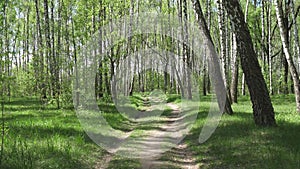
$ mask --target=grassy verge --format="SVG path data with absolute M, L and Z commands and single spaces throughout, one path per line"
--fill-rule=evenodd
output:
M 267 128 L 263 128 L 255 126 L 253 120 L 251 104 L 248 97 L 241 97 L 238 104 L 232 105 L 235 112 L 233 116 L 224 115 L 217 129 L 210 139 L 204 144 L 198 144 L 197 140 L 207 114 L 207 109 L 199 113 L 197 122 L 190 134 L 186 139 L 190 146 L 190 149 L 194 152 L 197 157 L 197 161 L 201 164 L 201 168 L 300 168 L 300 146 L 299 142 L 300 138 L 300 116 L 295 110 L 294 96 L 289 96 L 279 95 L 272 98 L 276 115 L 278 127 Z
M 5 106 L 5 133 L 3 158 L 0 168 L 11 169 L 34 168 L 62 168 L 66 169 L 81 168 L 91 168 L 100 155 L 104 152 L 88 138 L 82 129 L 74 111 L 70 109 L 66 109 L 56 110 L 50 107 L 42 109 L 36 98 L 20 98 L 18 99 L 13 99 L 12 102 Z

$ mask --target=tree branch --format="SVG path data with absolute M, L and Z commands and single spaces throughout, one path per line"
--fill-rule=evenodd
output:
M 296 20 L 298 16 L 300 11 L 300 5 L 299 5 L 296 10 L 295 17 Z M 290 31 L 292 27 L 293 23 L 294 25 L 294 19 L 290 24 L 288 28 L 288 31 Z

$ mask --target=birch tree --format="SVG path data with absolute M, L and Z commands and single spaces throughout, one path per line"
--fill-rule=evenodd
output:
M 278 20 L 278 25 L 280 30 L 280 34 L 283 47 L 284 54 L 287 61 L 292 78 L 294 87 L 296 103 L 296 107 L 298 112 L 300 113 L 300 85 L 299 76 L 295 66 L 289 50 L 288 40 L 286 36 L 287 31 L 288 31 L 284 25 L 283 14 L 282 3 L 283 2 L 279 0 L 275 0 L 274 4 L 275 4 L 277 20 Z

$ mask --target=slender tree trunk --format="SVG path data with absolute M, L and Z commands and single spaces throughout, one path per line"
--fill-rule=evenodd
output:
M 208 30 L 206 22 L 204 18 L 199 0 L 192 0 L 193 6 L 195 12 L 196 18 L 196 20 L 200 29 L 201 30 L 202 30 L 205 36 L 205 37 L 209 42 L 209 47 L 212 53 L 211 54 L 211 58 L 209 58 L 211 61 L 212 65 L 212 73 L 214 73 L 213 75 L 216 80 L 214 80 L 216 93 L 218 100 L 218 104 L 220 109 L 222 110 L 224 106 L 225 110 L 225 112 L 229 114 L 233 114 L 233 110 L 232 109 L 229 101 L 227 95 L 225 101 L 221 98 L 223 93 L 221 92 L 226 91 L 226 90 L 219 65 L 219 59 L 214 51 L 214 47 L 213 43 L 209 30 Z
M 230 16 L 231 20 L 234 25 L 234 30 L 233 30 L 237 37 L 238 46 L 238 50 L 241 61 L 242 68 L 245 74 L 245 78 L 250 94 L 251 99 L 253 106 L 253 110 L 254 120 L 257 125 L 266 126 L 272 126 L 276 124 L 274 111 L 264 78 L 262 74 L 261 69 L 258 62 L 257 55 L 254 50 L 253 44 L 251 38 L 250 32 L 244 18 L 245 18 L 242 9 L 240 5 L 239 0 L 228 0 L 224 2 L 228 15 Z
M 192 98 L 192 93 L 191 70 L 192 68 L 191 63 L 191 59 L 190 50 L 186 44 L 183 44 L 184 48 L 184 54 L 186 57 L 186 63 L 187 67 L 184 71 L 186 72 L 187 88 L 187 98 L 191 100 Z M 188 19 L 187 4 L 186 0 L 183 0 L 183 12 L 184 18 L 183 16 L 184 26 L 184 40 L 187 42 L 189 42 L 189 38 L 188 25 Z
M 263 67 L 262 72 L 263 70 L 263 76 L 265 73 L 266 64 L 265 49 L 265 1 L 263 1 L 265 0 L 261 1 L 262 6 L 261 7 L 262 11 L 261 9 L 261 58 L 263 62 Z
M 103 96 L 103 63 L 101 58 L 99 58 L 98 65 L 98 70 L 96 76 L 97 76 L 97 80 L 96 82 L 97 86 L 97 90 L 98 94 L 97 93 L 98 98 L 102 98 Z M 99 0 L 100 8 L 99 10 L 98 17 L 100 20 L 100 25 L 98 26 L 102 26 L 104 23 L 104 11 L 102 3 L 102 0 Z M 99 49 L 100 53 L 103 53 L 103 43 L 102 41 L 103 33 L 100 28 L 99 31 Z
M 293 81 L 295 93 L 295 97 L 296 101 L 297 110 L 300 114 L 300 83 L 298 73 L 291 57 L 288 46 L 288 40 L 286 36 L 287 30 L 284 25 L 283 15 L 282 4 L 279 0 L 275 0 L 276 13 L 279 27 L 280 31 L 281 38 L 284 52 L 289 68 Z
M 135 72 L 134 74 L 135 69 L 135 65 L 134 64 L 134 69 L 132 72 L 131 67 L 131 57 L 128 57 L 127 64 L 127 68 L 129 68 L 130 69 L 125 69 L 127 72 L 126 85 L 126 96 L 129 96 L 132 92 L 132 90 L 131 90 L 134 84 L 134 77 L 133 79 Z M 129 31 L 128 29 L 129 34 L 131 34 L 133 22 L 133 18 L 135 7 L 134 0 L 130 0 L 130 8 L 129 12 L 130 16 Z M 132 37 L 129 37 L 128 39 L 127 54 L 128 52 L 127 56 L 129 56 L 130 52 L 133 48 L 132 43 Z
M 210 68 L 208 64 L 207 58 L 208 60 L 207 56 L 206 56 L 205 57 L 204 66 L 204 70 L 203 77 L 204 75 L 203 80 L 204 78 L 203 86 L 204 89 L 203 89 L 205 92 L 205 93 L 203 92 L 204 95 L 208 94 L 206 93 L 211 93 L 210 88 L 211 90 L 211 85 L 210 76 L 208 72 L 208 71 Z M 211 29 L 211 17 L 212 19 L 211 12 L 212 14 L 211 8 L 212 10 L 211 4 L 211 0 L 207 0 L 207 11 L 206 15 L 207 21 L 207 27 L 209 32 Z M 205 55 L 208 55 L 207 54 L 207 50 L 205 50 Z M 205 91 L 204 88 L 205 89 L 206 89 Z
M 72 17 L 71 16 L 72 32 L 72 43 L 74 50 L 73 48 L 74 52 L 74 62 L 75 80 L 76 78 L 75 83 L 75 88 L 76 94 L 75 107 L 78 107 L 79 105 L 80 100 L 79 98 L 80 94 L 79 87 L 80 89 L 79 83 L 78 72 L 79 74 L 78 70 L 77 53 L 77 49 L 75 35 L 74 21 Z
M 273 70 L 272 65 L 273 67 L 272 60 L 272 46 L 273 48 L 272 43 L 272 2 L 271 0 L 267 2 L 269 3 L 268 6 L 268 20 L 267 18 L 268 22 L 268 57 L 269 73 L 269 91 L 272 96 L 274 94 L 273 89 L 273 85 L 272 80 L 273 82 L 272 73 L 272 68 Z
M 207 96 L 207 84 L 210 82 L 206 82 L 210 79 L 206 77 L 208 76 L 208 75 L 207 66 L 208 68 L 207 61 L 207 52 L 206 48 L 204 52 L 203 65 L 203 75 L 202 79 L 203 78 L 202 88 L 203 92 L 202 90 L 204 96 Z M 208 12 L 206 16 L 208 19 L 208 16 L 210 12 Z M 208 23 L 208 28 L 210 31 L 209 25 Z M 209 10 L 209 9 L 210 8 L 206 9 Z M 209 3 L 208 1 L 207 3 Z
M 299 73 L 300 69 L 300 48 L 298 28 L 296 15 L 294 7 L 295 6 L 294 4 L 294 0 L 291 0 L 291 9 L 292 17 L 294 25 L 294 44 L 295 48 L 294 50 L 295 56 L 294 56 L 298 63 L 297 64 L 297 69 Z
M 52 47 L 50 35 L 50 24 L 48 2 L 48 0 L 44 0 L 44 13 L 45 27 L 45 31 L 46 47 L 45 46 L 46 51 L 46 55 L 47 63 L 49 63 L 50 69 L 50 81 L 47 81 L 48 84 L 50 84 L 50 95 L 53 96 L 53 87 L 54 83 L 53 82 L 54 80 L 52 75 L 53 75 L 54 65 L 53 60 L 50 58 L 53 56 L 52 53 Z M 47 70 L 49 70 L 49 68 L 47 65 Z M 46 78 L 48 78 L 47 75 Z M 48 74 L 48 71 L 47 72 Z
M 237 48 L 237 44 L 236 37 L 235 33 L 233 33 L 232 38 L 232 73 L 231 90 L 231 95 L 232 101 L 233 103 L 237 103 L 238 87 L 238 83 L 239 69 Z
M 59 110 L 60 106 L 60 103 L 61 87 L 60 73 L 61 63 L 61 44 L 61 36 L 62 20 L 61 16 L 62 6 L 61 1 L 63 0 L 58 0 L 58 21 L 57 38 L 57 42 L 56 59 L 55 73 L 56 89 L 57 94 L 56 97 L 57 107 Z M 54 25 L 54 22 L 53 23 Z
M 25 50 L 26 50 L 25 53 L 26 53 L 25 57 L 26 61 L 24 62 L 25 66 L 24 64 L 24 69 L 27 73 L 28 72 L 28 68 L 27 64 L 29 64 L 29 47 L 30 31 L 30 26 L 29 28 L 30 22 L 30 6 L 26 7 L 28 8 L 26 14 L 27 15 L 26 18 L 26 36 L 25 45 L 26 43 L 25 47 L 26 45 Z
M 56 49 L 55 44 L 55 31 L 54 12 L 54 0 L 51 0 L 51 9 L 50 7 L 51 15 L 51 48 L 51 54 L 50 58 L 52 65 L 52 69 L 50 69 L 51 75 L 51 79 L 53 95 L 53 98 L 56 100 L 57 108 L 60 109 L 59 92 L 59 88 L 58 90 L 59 84 L 59 71 L 57 58 L 59 57 L 57 52 L 55 49 L 61 50 L 59 45 Z M 50 26 L 49 24 L 49 28 L 50 30 Z M 59 32 L 59 30 L 56 31 Z M 59 41 L 58 39 L 57 41 Z
M 222 67 L 221 72 L 222 70 L 222 74 L 224 81 L 224 83 L 229 100 L 230 103 L 232 103 L 230 88 L 228 82 L 227 66 L 228 54 L 227 35 L 227 27 L 225 14 L 224 5 L 223 6 L 224 0 L 218 0 L 217 5 L 218 3 L 218 14 L 220 39 L 220 58 Z
M 41 92 L 41 101 L 44 102 L 43 100 L 47 99 L 46 87 L 45 83 L 44 68 L 44 63 L 45 61 L 43 49 L 44 47 L 43 43 L 43 39 L 40 22 L 41 20 L 40 21 L 39 5 L 39 1 L 37 0 L 35 0 L 36 14 L 36 20 L 38 36 L 38 45 L 37 49 L 40 57 L 39 62 L 40 67 L 39 70 L 39 77 L 38 81 L 40 81 L 39 88 Z
M 289 25 L 289 4 L 287 4 L 291 1 L 287 0 L 284 0 L 285 4 L 285 12 L 283 12 L 283 9 L 281 4 L 282 14 L 282 20 L 284 29 L 286 29 L 285 34 L 286 43 L 288 50 L 290 47 L 290 40 Z M 287 59 L 284 54 L 284 49 L 282 49 L 282 54 L 284 69 L 284 86 L 283 90 L 284 94 L 289 94 L 289 86 L 288 82 L 289 74 L 289 65 Z M 282 0 L 281 2 L 283 2 Z

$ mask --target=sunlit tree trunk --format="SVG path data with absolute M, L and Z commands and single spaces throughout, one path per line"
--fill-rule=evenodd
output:
M 295 59 L 297 62 L 297 67 L 298 69 L 296 70 L 300 71 L 300 47 L 298 29 L 297 20 L 295 11 L 295 7 L 294 0 L 291 0 L 291 10 L 292 10 L 291 12 L 294 25 L 293 24 L 294 28 L 294 47 L 295 47 L 294 51 L 295 55 Z
M 236 36 L 234 32 L 232 35 L 232 67 L 232 72 L 231 89 L 231 98 L 233 103 L 237 103 L 238 87 L 238 83 L 239 69 L 239 65 L 237 49 L 237 45 Z
M 227 51 L 227 44 L 226 25 L 226 20 L 224 7 L 223 2 L 224 4 L 224 0 L 218 0 L 217 5 L 218 3 L 218 17 L 219 25 L 220 43 L 220 58 L 222 67 L 221 72 L 222 70 L 222 75 L 224 80 L 224 84 L 228 95 L 229 101 L 231 102 L 230 88 L 229 88 L 227 72 L 227 63 L 226 63 L 228 58 Z
M 283 47 L 283 50 L 288 64 L 289 68 L 293 81 L 294 86 L 296 103 L 297 110 L 300 114 L 300 83 L 298 73 L 294 64 L 291 56 L 289 50 L 288 40 L 286 36 L 287 31 L 288 31 L 284 25 L 283 15 L 282 4 L 279 0 L 275 0 L 276 14 L 280 31 L 281 39 Z

